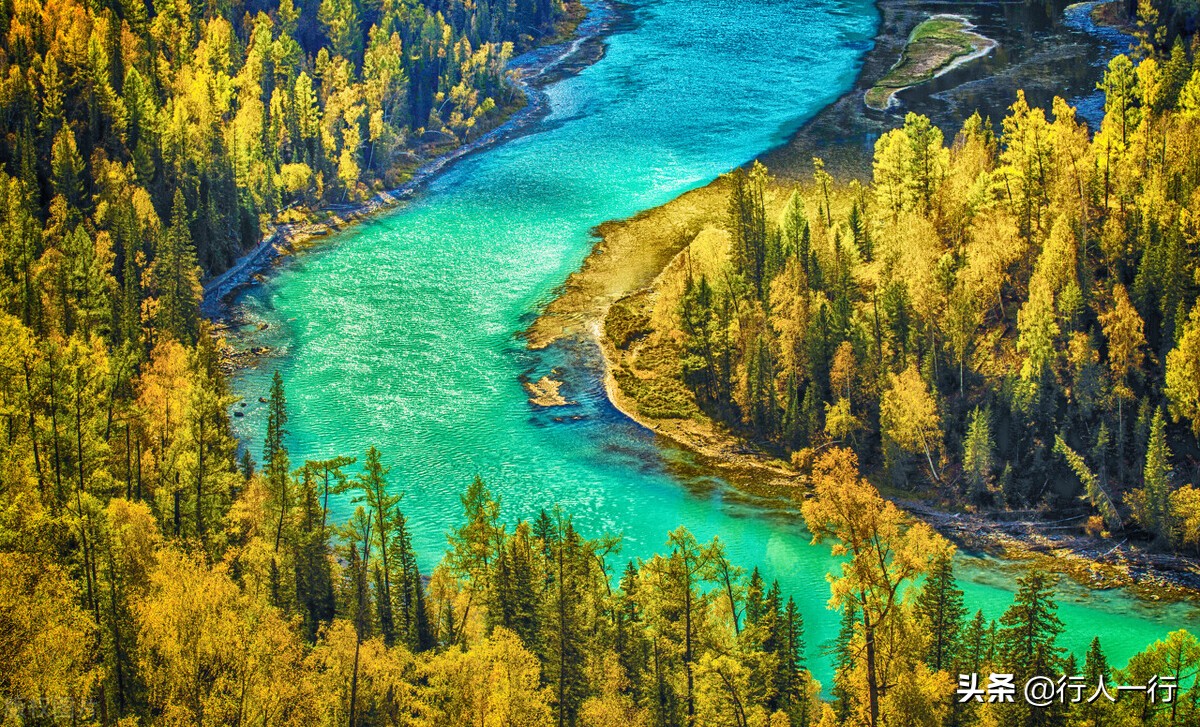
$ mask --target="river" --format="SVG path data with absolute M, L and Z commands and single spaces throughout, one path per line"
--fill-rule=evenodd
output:
M 829 549 L 811 546 L 794 506 L 758 502 L 733 490 L 614 410 L 603 396 L 596 353 L 587 346 L 528 352 L 517 334 L 591 248 L 593 225 L 658 205 L 785 140 L 800 124 L 851 86 L 878 19 L 870 0 L 636 0 L 610 38 L 604 59 L 546 89 L 550 112 L 530 133 L 457 163 L 406 206 L 335 236 L 313 249 L 288 259 L 236 301 L 254 333 L 253 343 L 271 347 L 274 355 L 235 375 L 234 390 L 245 399 L 235 426 L 257 456 L 266 415 L 260 402 L 275 367 L 285 376 L 290 416 L 288 444 L 293 462 L 380 448 L 411 525 L 422 566 L 427 572 L 446 550 L 445 532 L 460 521 L 459 495 L 477 473 L 501 496 L 508 520 L 561 504 L 585 535 L 623 534 L 622 560 L 661 551 L 668 531 L 683 524 L 703 540 L 718 534 L 738 565 L 758 565 L 797 600 L 807 623 L 809 666 L 827 686 L 831 670 L 820 646 L 836 634 L 838 615 L 827 610 Z M 1199 624 L 1189 607 L 1143 605 L 1122 594 L 1062 587 L 1060 615 L 1069 627 L 1063 643 L 1080 655 L 1094 634 L 1100 634 L 1111 661 L 1118 663 L 1182 623 Z M 963 557 L 959 571 L 970 606 L 996 618 L 1012 600 L 1013 572 L 996 561 Z M 519 379 L 562 370 L 571 406 L 540 411 L 529 403 Z M 346 498 L 336 504 L 334 519 L 347 518 L 352 506 Z

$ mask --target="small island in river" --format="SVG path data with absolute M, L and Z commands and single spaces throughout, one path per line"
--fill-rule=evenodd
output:
M 556 407 L 569 405 L 571 402 L 564 397 L 560 392 L 563 382 L 547 375 L 535 381 L 524 381 L 523 385 L 528 393 L 530 403 L 539 407 Z
M 886 75 L 864 94 L 864 102 L 870 109 L 883 110 L 890 106 L 896 93 L 931 80 L 961 65 L 984 55 L 996 47 L 996 41 L 977 33 L 969 20 L 961 15 L 937 14 L 922 22 L 913 30 L 899 59 Z

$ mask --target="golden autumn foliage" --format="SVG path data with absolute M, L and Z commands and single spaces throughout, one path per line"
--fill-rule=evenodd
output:
M 230 428 L 231 397 L 216 336 L 200 312 L 203 279 L 227 268 L 276 221 L 308 219 L 322 205 L 352 203 L 402 183 L 422 159 L 480 136 L 520 102 L 506 68 L 514 53 L 552 36 L 567 7 L 556 0 L 424 2 L 82 3 L 77 0 L 11 0 L 0 18 L 0 564 L 0 703 L 4 725 L 271 725 L 459 727 L 798 727 L 1016 724 L 1000 707 L 960 713 L 948 701 L 952 669 L 1012 668 L 1022 642 L 1057 674 L 1069 668 L 1055 643 L 1052 585 L 1043 573 L 1023 577 L 1013 606 L 997 624 L 966 620 L 944 540 L 901 514 L 858 470 L 881 458 L 904 485 L 916 458 L 942 493 L 997 507 L 1041 505 L 1032 482 L 1068 473 L 1049 456 L 1060 432 L 1105 495 L 1120 483 L 1138 523 L 1172 547 L 1200 548 L 1200 496 L 1171 459 L 1190 446 L 1160 412 L 1200 433 L 1200 310 L 1196 272 L 1200 74 L 1186 48 L 1181 56 L 1114 59 L 1105 78 L 1106 118 L 1094 135 L 1061 99 L 1047 113 L 1018 96 L 997 135 L 976 115 L 952 138 L 917 114 L 877 140 L 870 183 L 837 184 L 816 159 L 811 188 L 783 188 L 759 165 L 730 174 L 728 219 L 703 227 L 661 278 L 654 309 L 608 322 L 670 370 L 670 383 L 651 392 L 649 409 L 682 419 L 709 415 L 812 467 L 813 491 L 801 510 L 815 541 L 834 544 L 830 606 L 843 615 L 827 691 L 808 668 L 827 634 L 805 635 L 804 615 L 789 594 L 732 561 L 720 539 L 701 543 L 683 527 L 668 534 L 660 556 L 619 564 L 617 537 L 588 537 L 560 510 L 514 524 L 481 479 L 469 485 L 447 555 L 426 578 L 381 452 L 316 461 L 289 458 L 282 378 L 273 390 L 263 472 Z M 1120 677 L 1178 674 L 1190 700 L 1175 708 L 1117 706 L 1109 723 L 1194 724 L 1200 645 L 1180 630 L 1133 658 Z M 334 522 L 330 500 L 357 505 L 349 522 Z M 1071 713 L 1062 724 L 1095 724 L 1091 714 Z M 1046 505 L 1077 502 L 1067 487 Z M 1110 526 L 1126 524 L 1113 505 Z
M 1156 410 L 1170 414 L 1165 436 L 1173 459 L 1194 460 L 1200 428 L 1200 295 L 1195 204 L 1200 197 L 1200 120 L 1193 111 L 1196 73 L 1194 51 L 1180 42 L 1168 50 L 1144 47 L 1142 57 L 1115 57 L 1103 73 L 1104 114 L 1097 124 L 1062 99 L 1038 109 L 1020 92 L 998 124 L 972 114 L 952 137 L 915 112 L 876 140 L 869 181 L 834 182 L 817 159 L 810 179 L 797 183 L 795 167 L 777 181 L 757 162 L 731 173 L 709 190 L 710 199 L 726 199 L 728 211 L 694 216 L 704 225 L 650 287 L 613 304 L 607 321 L 621 320 L 618 385 L 644 418 L 706 448 L 720 431 L 807 475 L 816 454 L 832 446 L 852 446 L 869 475 L 885 474 L 892 486 L 984 513 L 1033 508 L 1054 517 L 1103 518 L 1107 536 L 1133 525 L 1135 542 L 1156 547 L 1178 546 L 1187 511 L 1171 514 L 1170 494 L 1195 476 L 1172 467 L 1163 487 L 1145 488 L 1144 462 Z M 1154 499 L 1154 528 L 1135 515 L 1136 490 Z
M 0 645 L 3 649 L 0 668 L 0 691 L 8 701 L 6 723 L 18 721 L 23 712 L 35 714 L 48 711 L 62 718 L 81 712 L 100 673 L 90 658 L 90 645 L 95 637 L 95 625 L 78 606 L 75 586 L 63 571 L 47 559 L 14 553 L 0 553 L 0 567 L 5 575 L 0 580 Z

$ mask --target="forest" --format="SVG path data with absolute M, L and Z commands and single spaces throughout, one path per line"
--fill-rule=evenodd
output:
M 1051 575 L 1033 569 L 1021 576 L 1013 603 L 996 621 L 968 611 L 954 576 L 952 544 L 884 499 L 866 478 L 882 461 L 900 482 L 926 478 L 993 505 L 1041 502 L 1037 479 L 1065 467 L 1077 475 L 1107 529 L 1138 526 L 1173 547 L 1196 547 L 1200 500 L 1186 480 L 1200 409 L 1200 335 L 1192 219 L 1200 81 L 1186 47 L 1135 63 L 1120 57 L 1107 74 L 1108 117 L 1093 140 L 1064 104 L 1051 121 L 1018 101 L 999 138 L 975 118 L 951 148 L 917 116 L 881 141 L 874 185 L 842 189 L 819 175 L 817 196 L 790 197 L 779 225 L 765 169 L 735 174 L 729 276 L 696 278 L 677 308 L 689 325 L 680 375 L 708 411 L 792 453 L 812 469 L 812 494 L 801 511 L 809 530 L 843 559 L 828 601 L 843 621 L 834 639 L 807 634 L 795 601 L 759 573 L 731 563 L 720 540 L 701 542 L 683 528 L 664 535 L 661 556 L 622 560 L 619 536 L 581 531 L 558 509 L 514 523 L 482 479 L 463 483 L 462 516 L 433 572 L 422 573 L 385 454 L 376 450 L 320 461 L 290 459 L 285 382 L 276 374 L 262 446 L 240 446 L 230 430 L 231 390 L 211 324 L 199 314 L 200 280 L 229 266 L 273 221 L 324 205 L 351 203 L 404 179 L 428 148 L 468 141 L 521 102 L 504 71 L 508 58 L 553 36 L 570 12 L 558 2 L 291 0 L 251 2 L 4 0 L 0 12 L 0 583 L 0 709 L 5 725 L 466 725 L 829 727 L 836 725 L 1187 725 L 1200 718 L 1200 641 L 1180 629 L 1118 668 L 1106 660 L 1100 636 L 1085 655 L 1065 653 Z M 1022 703 L 956 701 L 957 674 L 990 670 L 1136 684 L 1162 674 L 1178 679 L 1179 699 L 1164 703 L 1143 695 L 1035 710 Z M 832 684 L 818 684 L 808 664 L 829 656 L 835 665 Z M 331 520 L 331 498 L 355 505 L 347 523 Z M 960 438 L 973 454 L 957 464 Z
M 1113 58 L 1103 77 L 1104 117 L 1094 135 L 1061 98 L 1048 110 L 1030 107 L 1020 94 L 999 124 L 972 115 L 952 139 L 915 112 L 875 142 L 870 184 L 836 182 L 816 159 L 813 176 L 799 186 L 776 180 L 758 163 L 728 175 L 725 221 L 701 230 L 658 281 L 651 299 L 634 295 L 615 305 L 605 330 L 622 363 L 616 377 L 650 419 L 709 417 L 805 471 L 829 447 L 853 448 L 876 483 L 901 496 L 979 512 L 1032 511 L 1077 518 L 1095 536 L 1136 539 L 1164 551 L 1200 554 L 1200 449 L 1200 270 L 1198 266 L 1200 71 L 1193 68 L 1194 52 L 1180 38 L 1167 50 Z
M 154 286 L 152 270 L 168 221 L 183 215 L 202 274 L 218 274 L 261 238 L 264 227 L 277 220 L 299 219 L 325 205 L 353 203 L 404 181 L 430 152 L 474 138 L 524 101 L 509 79 L 506 64 L 514 54 L 553 38 L 569 14 L 559 0 L 446 0 L 278 0 L 199 3 L 183 0 L 82 3 L 71 0 L 6 0 L 0 13 L 0 158 L 4 171 L 5 201 L 35 218 L 25 223 L 10 215 L 2 265 L 24 271 L 27 306 L 34 306 L 35 276 L 50 280 L 57 274 L 38 262 L 46 249 L 57 247 L 65 264 L 86 267 L 92 255 L 115 257 L 97 264 L 108 274 L 89 277 L 90 295 L 128 298 L 123 304 L 136 311 L 140 289 Z
M 1188 725 L 1200 715 L 1200 642 L 1186 630 L 1176 630 L 1117 669 L 1108 663 L 1098 636 L 1082 658 L 1060 647 L 1054 576 L 1033 567 L 1019 577 L 1013 603 L 996 621 L 968 611 L 953 571 L 953 546 L 924 523 L 912 521 L 860 475 L 855 453 L 839 446 L 823 452 L 813 467 L 813 495 L 802 507 L 815 543 L 830 543 L 843 565 L 831 578 L 830 606 L 842 614 L 836 636 L 810 646 L 797 603 L 775 584 L 730 562 L 719 539 L 701 543 L 683 527 L 665 535 L 663 555 L 621 562 L 619 536 L 588 537 L 559 509 L 511 525 L 486 484 L 477 477 L 462 494 L 460 525 L 448 534 L 446 555 L 428 577 L 419 569 L 409 527 L 381 452 L 293 464 L 286 446 L 288 404 L 278 373 L 270 395 L 261 469 L 248 457 L 239 469 L 224 421 L 205 418 L 186 397 L 176 414 L 181 429 L 166 446 L 170 455 L 152 472 L 123 459 L 99 437 L 92 447 L 76 449 L 77 429 L 57 449 L 73 454 L 60 503 L 53 488 L 39 489 L 27 438 L 18 437 L 3 450 L 7 465 L 24 464 L 25 479 L 8 477 L 3 493 L 0 680 L 6 724 L 539 725 L 598 727 L 714 725 L 777 727 L 853 725 Z M 1089 685 L 1146 684 L 1153 676 L 1175 679 L 1175 699 L 1149 696 L 1065 700 L 1044 710 L 1016 702 L 959 702 L 954 677 L 989 670 L 1029 677 L 1067 674 Z M 187 373 L 203 366 L 203 346 L 176 360 L 185 397 L 201 396 Z M 833 684 L 817 683 L 806 666 L 815 653 L 833 659 Z M 329 497 L 351 497 L 356 509 L 347 523 L 330 523 Z M 141 393 L 171 401 L 162 377 L 147 376 Z

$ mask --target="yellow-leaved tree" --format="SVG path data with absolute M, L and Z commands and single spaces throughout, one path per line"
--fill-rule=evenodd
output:
M 934 461 L 934 453 L 940 453 L 942 445 L 941 419 L 936 401 L 916 366 L 911 364 L 904 372 L 891 376 L 891 386 L 881 399 L 880 408 L 880 422 L 883 436 L 902 452 L 909 454 L 924 453 L 932 479 L 940 482 L 940 476 Z
M 898 709 L 898 704 L 912 701 L 911 689 L 916 688 L 928 696 L 943 686 L 939 679 L 918 687 L 901 687 L 899 683 L 912 675 L 901 671 L 902 666 L 913 666 L 910 659 L 894 658 L 912 638 L 903 636 L 908 627 L 903 600 L 906 588 L 927 571 L 937 557 L 947 557 L 952 547 L 923 522 L 911 522 L 893 503 L 884 500 L 873 486 L 859 475 L 857 457 L 849 450 L 835 447 L 818 458 L 813 471 L 814 497 L 803 504 L 802 512 L 815 544 L 831 540 L 834 555 L 841 558 L 840 573 L 829 576 L 832 594 L 829 604 L 834 609 L 853 609 L 860 619 L 856 626 L 863 642 L 857 665 L 866 695 L 856 706 L 864 722 L 872 727 L 879 725 L 882 711 Z
M 523 646 L 519 638 L 508 629 L 496 628 L 491 635 L 466 651 L 454 647 L 425 662 L 422 677 L 428 687 L 422 691 L 419 711 L 426 725 L 521 725 L 525 727 L 549 727 L 552 723 L 548 690 L 540 685 L 540 669 L 537 657 Z
M 259 598 L 243 593 L 227 573 L 224 563 L 210 568 L 201 559 L 166 546 L 159 553 L 157 565 L 150 575 L 148 592 L 137 606 L 139 666 L 145 680 L 150 709 L 162 715 L 160 723 L 176 725 L 260 724 L 293 725 L 309 724 L 318 704 L 314 681 L 303 670 L 305 652 L 302 642 L 278 611 Z
M 1169 352 L 1166 359 L 1165 392 L 1170 404 L 1170 413 L 1174 421 L 1187 420 L 1195 437 L 1200 437 L 1200 303 L 1193 307 L 1178 343 L 1174 349 Z

